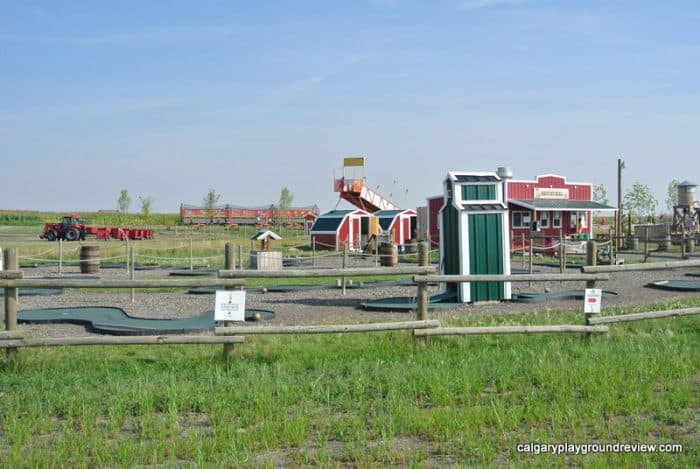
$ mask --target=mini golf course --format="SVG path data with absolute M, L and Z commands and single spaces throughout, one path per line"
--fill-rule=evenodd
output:
M 18 322 L 31 324 L 68 323 L 84 325 L 93 332 L 114 335 L 136 335 L 179 334 L 208 331 L 213 330 L 215 326 L 214 311 L 206 311 L 198 316 L 178 319 L 149 319 L 130 316 L 121 308 L 111 307 L 72 307 L 70 308 L 50 308 L 26 310 L 18 312 Z M 274 312 L 264 310 L 246 309 L 245 316 L 246 321 L 266 320 L 274 318 Z

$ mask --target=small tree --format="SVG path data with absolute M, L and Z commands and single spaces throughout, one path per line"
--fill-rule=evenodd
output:
M 593 186 L 593 191 L 592 195 L 593 201 L 606 205 L 609 204 L 607 192 L 604 185 L 598 184 Z
M 152 197 L 148 196 L 150 197 L 139 197 L 139 199 L 141 203 L 141 211 L 142 215 L 146 218 L 150 216 L 151 212 L 152 201 Z
M 218 194 L 216 190 L 210 187 L 207 194 L 203 200 L 204 207 L 208 218 L 213 218 L 213 212 L 216 205 L 220 198 L 220 194 Z
M 653 196 L 649 187 L 649 186 L 636 182 L 635 182 L 632 189 L 625 193 L 623 201 L 625 207 L 632 216 L 649 216 L 655 214 L 657 207 L 657 201 Z
M 128 213 L 131 203 L 131 199 L 128 193 L 128 189 L 121 189 L 118 201 L 118 208 L 121 213 Z
M 666 207 L 669 213 L 673 213 L 673 207 L 678 204 L 678 191 L 677 186 L 678 188 L 679 180 L 674 179 L 668 184 L 666 203 Z
M 287 187 L 284 187 L 281 192 L 279 202 L 279 208 L 285 210 L 291 207 L 294 197 L 291 193 Z

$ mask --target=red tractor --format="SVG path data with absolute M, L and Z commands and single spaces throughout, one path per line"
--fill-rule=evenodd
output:
M 62 239 L 69 241 L 85 240 L 86 236 L 86 227 L 85 222 L 81 219 L 79 215 L 72 214 L 64 216 L 62 222 L 58 223 L 46 223 L 43 231 L 39 239 L 46 239 L 49 241 L 54 241 L 58 239 Z

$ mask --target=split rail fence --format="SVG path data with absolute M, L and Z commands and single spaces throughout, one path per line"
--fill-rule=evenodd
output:
M 218 278 L 200 279 L 113 280 L 91 279 L 41 279 L 25 278 L 17 265 L 17 249 L 6 249 L 4 258 L 5 270 L 0 272 L 0 288 L 5 288 L 5 331 L 0 332 L 0 348 L 6 348 L 10 357 L 14 357 L 18 348 L 31 347 L 82 345 L 183 344 L 224 344 L 224 359 L 231 358 L 233 344 L 243 342 L 246 335 L 261 334 L 300 334 L 339 333 L 411 330 L 416 338 L 443 335 L 562 333 L 582 333 L 586 335 L 609 332 L 605 324 L 667 317 L 700 314 L 700 308 L 691 308 L 602 317 L 596 314 L 584 314 L 584 324 L 475 327 L 440 327 L 439 321 L 428 319 L 428 284 L 436 282 L 541 282 L 546 281 L 585 282 L 587 288 L 595 288 L 596 282 L 608 280 L 611 273 L 624 271 L 700 267 L 700 260 L 628 265 L 595 266 L 595 246 L 588 250 L 589 264 L 581 273 L 568 274 L 480 275 L 436 275 L 436 267 L 428 265 L 428 243 L 421 243 L 419 247 L 419 266 L 265 271 L 245 271 L 233 269 L 233 244 L 227 244 L 225 250 L 225 269 L 218 272 Z M 280 278 L 361 277 L 387 274 L 398 275 L 412 275 L 417 288 L 416 301 L 416 320 L 410 321 L 340 325 L 275 326 L 238 326 L 228 323 L 215 329 L 215 335 L 202 335 L 103 337 L 27 338 L 17 327 L 18 288 L 117 288 L 218 287 L 228 289 L 243 288 L 246 278 Z

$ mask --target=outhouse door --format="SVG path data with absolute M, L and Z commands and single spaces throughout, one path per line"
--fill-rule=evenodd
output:
M 502 214 L 496 213 L 488 214 L 470 214 L 468 219 L 469 233 L 469 260 L 470 274 L 504 274 L 504 261 L 502 223 Z M 503 282 L 472 282 L 470 290 L 471 302 L 504 300 L 505 295 Z

